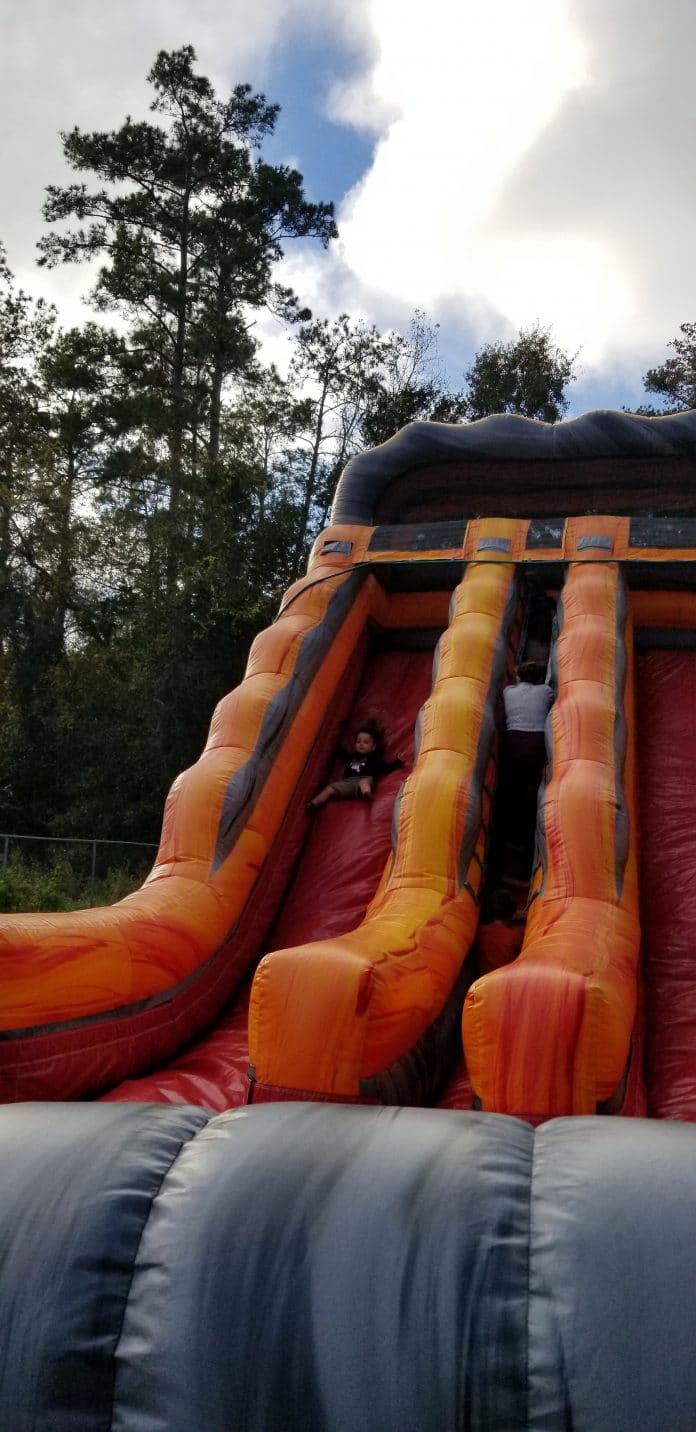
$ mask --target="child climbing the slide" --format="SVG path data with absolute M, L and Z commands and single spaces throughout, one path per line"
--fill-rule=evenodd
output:
M 330 799 L 371 799 L 378 779 L 404 765 L 403 760 L 398 756 L 392 761 L 385 760 L 383 755 L 384 745 L 384 734 L 377 721 L 370 719 L 357 728 L 355 735 L 353 749 L 348 751 L 341 747 L 337 753 L 344 763 L 343 775 L 325 786 L 309 803 L 308 811 L 313 814 Z
M 526 864 L 531 864 L 534 848 L 537 796 L 546 760 L 544 726 L 555 695 L 546 681 L 546 666 L 543 662 L 525 661 L 516 668 L 513 682 L 503 690 L 503 699 L 506 725 L 502 745 L 501 785 L 506 795 L 507 807 L 504 818 L 508 838 L 522 849 Z

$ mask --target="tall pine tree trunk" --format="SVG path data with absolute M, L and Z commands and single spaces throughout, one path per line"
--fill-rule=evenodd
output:
M 328 390 L 328 386 L 325 382 L 318 403 L 314 435 L 309 468 L 305 482 L 292 563 L 293 580 L 298 577 L 305 548 L 312 503 L 316 489 L 319 461 L 323 436 L 323 423 Z
M 166 585 L 169 596 L 174 592 L 179 574 L 178 532 L 183 486 L 183 460 L 185 417 L 185 391 L 190 213 L 191 191 L 189 186 L 183 193 L 181 236 L 179 250 L 179 263 L 175 342 L 171 389 L 172 403 L 172 422 L 169 440 L 169 502 L 166 565 Z
M 74 447 L 70 444 L 67 452 L 66 479 L 59 498 L 59 518 L 57 531 L 58 555 L 56 574 L 55 605 L 53 616 L 54 644 L 56 656 L 65 654 L 65 634 L 67 615 L 73 590 L 73 570 L 72 519 L 77 471 Z

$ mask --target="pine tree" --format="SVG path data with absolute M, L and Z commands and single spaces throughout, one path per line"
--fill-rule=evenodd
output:
M 149 428 L 153 469 L 166 483 L 166 585 L 171 592 L 179 579 L 181 534 L 188 524 L 187 505 L 202 464 L 219 460 L 222 398 L 225 381 L 248 368 L 255 346 L 249 331 L 251 311 L 264 304 L 278 304 L 285 313 L 297 310 L 293 294 L 275 284 L 274 269 L 288 237 L 317 237 L 324 245 L 336 234 L 332 204 L 307 202 L 299 173 L 286 167 L 266 164 L 258 154 L 263 141 L 274 129 L 279 109 L 244 85 L 236 86 L 228 100 L 218 100 L 208 79 L 194 71 L 195 51 L 188 45 L 177 52 L 160 52 L 148 77 L 156 93 L 150 109 L 165 123 L 127 120 L 118 131 L 86 134 L 78 129 L 63 135 L 64 156 L 75 170 L 95 176 L 103 187 L 91 188 L 85 183 L 49 188 L 43 214 L 50 224 L 76 220 L 77 227 L 47 235 L 40 243 L 41 261 L 48 265 L 98 258 L 102 261 L 94 291 L 94 301 L 102 310 L 117 310 L 130 320 L 129 353 L 131 376 L 143 399 L 143 421 Z

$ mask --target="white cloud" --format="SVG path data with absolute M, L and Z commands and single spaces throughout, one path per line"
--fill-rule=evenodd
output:
M 365 34 L 364 0 L 347 7 L 334 0 L 210 0 L 118 0 L 108 7 L 91 0 L 22 0 L 21 4 L 6 0 L 3 9 L 3 42 L 0 48 L 0 122 L 4 141 L 0 151 L 0 182 L 4 198 L 1 234 L 15 270 L 31 277 L 31 291 L 52 292 L 52 283 L 33 269 L 34 245 L 42 230 L 41 211 L 46 184 L 74 179 L 63 163 L 59 131 L 78 125 L 82 129 L 118 127 L 127 112 L 141 117 L 153 96 L 145 78 L 158 51 L 194 43 L 201 67 L 222 94 L 240 81 L 251 80 L 255 87 L 263 87 L 274 51 L 306 34 L 331 32 L 354 51 Z M 87 285 L 82 271 L 74 271 L 53 287 L 59 302 L 72 304 Z
M 498 337 L 534 321 L 553 326 L 555 337 L 595 371 L 633 361 L 636 379 L 649 361 L 657 362 L 681 321 L 691 316 L 691 263 L 696 237 L 696 209 L 690 177 L 694 109 L 692 74 L 696 57 L 696 9 L 689 0 L 665 0 L 658 10 L 649 0 L 499 0 L 485 7 L 471 0 L 435 0 L 412 11 L 395 0 L 370 0 L 376 58 L 369 72 L 331 101 L 352 124 L 381 118 L 382 130 L 371 169 L 345 202 L 340 218 L 342 258 L 360 291 L 369 290 L 444 314 L 451 303 L 469 309 L 480 338 Z
M 244 77 L 272 92 L 272 57 L 319 36 L 343 46 L 352 58 L 352 74 L 327 94 L 327 113 L 375 139 L 373 162 L 341 206 L 339 243 L 326 254 L 309 245 L 291 252 L 287 278 L 319 314 L 347 310 L 383 325 L 404 324 L 417 305 L 441 322 L 455 381 L 477 345 L 533 322 L 552 325 L 556 339 L 573 352 L 579 348 L 591 381 L 619 398 L 619 384 L 661 360 L 680 323 L 693 317 L 691 276 L 696 237 L 696 207 L 691 180 L 695 98 L 696 6 L 687 0 L 548 0 L 432 0 L 416 8 L 393 0 L 206 0 L 122 0 L 107 9 L 88 0 L 25 0 L 21 6 L 7 3 L 0 66 L 4 152 L 0 177 L 5 198 L 2 235 L 26 288 L 56 294 L 72 322 L 78 318 L 77 296 L 88 284 L 82 269 L 37 275 L 32 262 L 44 185 L 65 180 L 57 132 L 60 127 L 118 125 L 126 111 L 142 114 L 150 98 L 145 76 L 157 50 L 191 41 L 220 92 Z

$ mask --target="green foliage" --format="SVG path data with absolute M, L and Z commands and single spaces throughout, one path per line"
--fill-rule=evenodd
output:
M 149 118 L 128 118 L 114 130 L 63 134 L 64 153 L 77 181 L 48 188 L 44 214 L 50 229 L 39 245 L 42 265 L 99 261 L 92 301 L 98 317 L 62 333 L 53 310 L 17 289 L 0 248 L 0 828 L 25 834 L 158 841 L 164 798 L 174 777 L 199 757 L 216 701 L 242 678 L 253 636 L 273 619 L 281 594 L 303 568 L 312 540 L 325 524 L 337 478 L 352 453 L 390 438 L 404 423 L 421 419 L 456 421 L 492 410 L 559 416 L 574 363 L 538 328 L 476 355 L 466 395 L 448 391 L 438 367 L 437 330 L 417 311 L 406 334 L 386 332 L 343 314 L 333 320 L 314 318 L 282 280 L 282 254 L 292 238 L 328 243 L 335 234 L 332 204 L 308 202 L 297 171 L 264 162 L 263 145 L 278 121 L 278 108 L 244 84 L 219 99 L 188 47 L 158 55 L 149 77 L 153 94 Z M 77 856 L 23 860 L 14 855 L 0 892 L 5 908 L 71 908 L 88 902 L 87 876 Z M 288 377 L 259 362 L 253 324 L 264 306 L 294 338 Z M 118 898 L 123 887 L 117 871 L 97 893 L 98 900 Z
M 685 323 L 680 326 L 680 336 L 667 345 L 674 350 L 674 356 L 669 358 L 661 365 L 648 371 L 643 380 L 646 391 L 657 395 L 662 401 L 663 407 L 657 411 L 663 414 L 696 408 L 696 323 Z M 654 413 L 655 409 L 639 409 L 640 412 Z
M 455 423 L 467 416 L 463 393 L 447 391 L 440 371 L 437 347 L 439 325 L 432 326 L 418 309 L 412 318 L 408 336 L 392 333 L 380 341 L 377 364 L 368 381 L 368 400 L 360 420 L 360 437 L 365 446 L 377 445 L 387 440 L 407 423 L 422 420 Z
M 576 379 L 574 367 L 578 354 L 570 356 L 552 342 L 550 330 L 536 325 L 520 332 L 516 340 L 506 343 L 499 341 L 485 345 L 476 355 L 473 363 L 466 373 L 465 412 L 471 420 L 497 413 L 514 413 L 552 423 L 559 420 L 568 407 L 567 385 Z
M 346 313 L 333 320 L 319 320 L 303 323 L 297 334 L 290 374 L 291 385 L 305 396 L 304 424 L 300 407 L 289 469 L 299 516 L 292 571 L 298 575 L 315 532 L 325 524 L 336 483 L 350 455 L 364 448 L 385 441 L 406 423 L 423 417 L 454 421 L 463 414 L 461 395 L 446 392 L 437 371 L 437 332 L 417 310 L 407 336 L 392 332 L 382 336 L 375 326 L 352 320 Z
M 258 153 L 263 139 L 273 132 L 279 110 L 245 85 L 237 86 L 227 100 L 218 100 L 208 79 L 194 72 L 195 51 L 190 46 L 159 54 L 148 77 L 156 94 L 150 108 L 164 123 L 127 120 L 118 131 L 85 133 L 76 128 L 63 136 L 64 154 L 72 168 L 102 181 L 98 189 L 83 183 L 49 187 L 43 214 L 50 224 L 76 223 L 77 227 L 52 232 L 40 241 L 41 262 L 50 265 L 99 257 L 103 261 L 93 296 L 98 307 L 121 312 L 132 322 L 127 363 L 141 401 L 140 422 L 147 418 L 151 439 L 164 438 L 162 453 L 151 448 L 154 470 L 167 485 L 167 580 L 172 587 L 178 576 L 176 542 L 180 503 L 202 459 L 218 461 L 224 381 L 247 370 L 256 346 L 249 332 L 249 309 L 276 302 L 286 314 L 295 305 L 294 294 L 274 282 L 273 272 L 288 237 L 317 237 L 324 245 L 336 234 L 332 204 L 307 201 L 298 171 L 265 163 Z
M 40 302 L 35 304 L 23 291 L 17 289 L 7 263 L 4 250 L 0 245 L 0 658 L 4 667 L 7 658 L 10 634 L 25 622 L 31 589 L 40 571 L 31 528 L 36 518 L 36 493 L 31 490 L 31 477 L 37 468 L 44 470 L 50 466 L 50 447 L 37 364 L 52 336 L 55 324 L 54 311 Z
M 0 730 L 0 819 L 5 829 L 157 839 L 164 797 L 174 775 L 198 756 L 216 700 L 240 679 L 252 637 L 272 615 L 291 571 L 298 509 L 286 490 L 287 454 L 298 424 L 277 412 L 279 436 L 260 464 L 255 442 L 261 422 L 253 413 L 230 421 L 233 381 L 241 393 L 263 385 L 254 361 L 253 314 L 264 303 L 294 323 L 309 316 L 276 275 L 286 239 L 315 237 L 325 244 L 335 233 L 332 205 L 307 201 L 298 172 L 265 163 L 259 150 L 276 123 L 278 109 L 242 84 L 222 101 L 195 68 L 195 53 L 189 48 L 158 55 L 149 77 L 154 91 L 151 121 L 128 119 L 114 132 L 64 134 L 64 153 L 81 182 L 49 189 L 44 214 L 52 228 L 40 244 L 42 264 L 101 259 L 93 300 L 98 310 L 119 314 L 118 333 L 93 322 L 61 334 L 52 313 L 15 290 L 4 256 L 0 256 L 0 525 L 0 667 L 3 709 Z M 241 424 L 249 438 L 240 448 L 235 440 Z
M 66 854 L 56 855 L 45 862 L 32 860 L 13 852 L 4 872 L 0 871 L 0 913 L 9 913 L 39 911 L 56 912 L 111 904 L 123 898 L 139 887 L 150 866 L 141 861 L 139 869 L 133 867 L 113 866 L 92 883 L 88 874 Z

